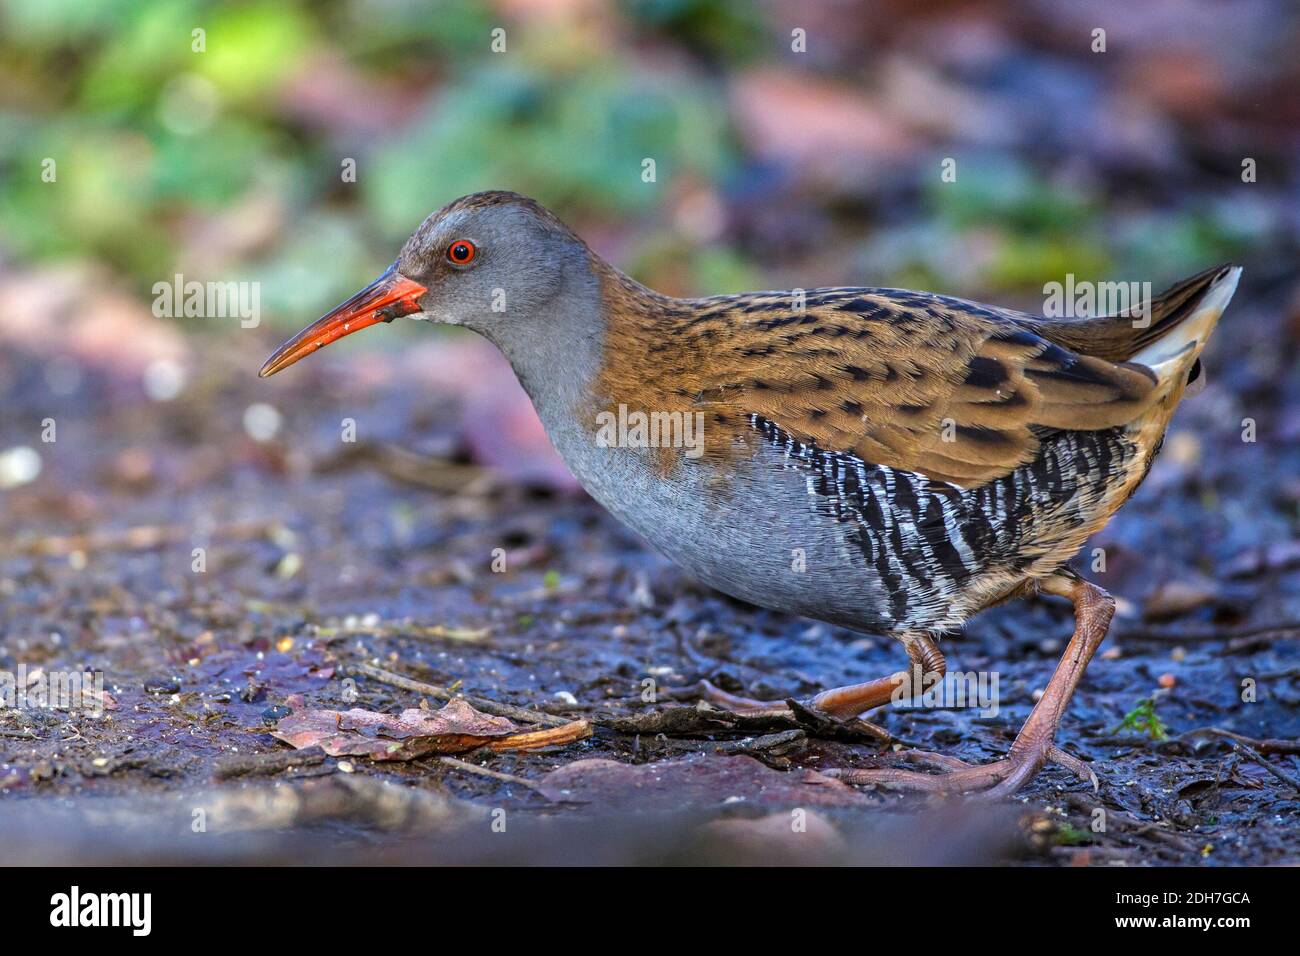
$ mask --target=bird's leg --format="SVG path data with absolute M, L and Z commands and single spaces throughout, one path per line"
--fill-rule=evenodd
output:
M 830 689 L 815 696 L 806 703 L 812 709 L 839 719 L 850 719 L 867 711 L 894 701 L 902 701 L 922 694 L 943 677 L 947 669 L 944 656 L 932 638 L 923 633 L 908 633 L 901 638 L 909 656 L 910 668 L 869 682 Z M 736 712 L 750 714 L 787 713 L 788 709 L 784 703 L 758 701 L 728 693 L 705 681 L 703 685 L 704 698 Z
M 816 695 L 810 702 L 811 708 L 841 719 L 849 719 L 892 701 L 899 702 L 920 695 L 944 677 L 947 661 L 932 638 L 923 633 L 905 634 L 901 639 L 907 651 L 911 667 L 906 671 L 897 672 L 887 677 L 864 683 L 831 689 Z
M 1081 775 L 1091 772 L 1081 762 L 1055 747 L 1054 736 L 1063 714 L 1091 658 L 1105 637 L 1114 609 L 1114 600 L 1104 590 L 1067 572 L 1061 572 L 1037 583 L 1041 592 L 1066 597 L 1074 603 L 1076 627 L 1068 646 L 1045 691 L 1013 742 L 1007 757 L 989 764 L 931 774 L 893 768 L 842 770 L 837 775 L 843 780 L 854 783 L 874 783 L 938 792 L 961 792 L 985 790 L 993 797 L 1010 796 L 1036 775 L 1046 762 L 1055 762 Z

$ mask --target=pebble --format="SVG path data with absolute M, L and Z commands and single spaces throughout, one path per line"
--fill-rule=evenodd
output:
M 261 712 L 261 718 L 263 723 L 269 725 L 274 724 L 293 713 L 292 709 L 286 705 L 279 704 L 270 706 Z

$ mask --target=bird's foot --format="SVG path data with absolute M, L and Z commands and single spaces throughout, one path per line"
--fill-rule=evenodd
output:
M 1098 779 L 1087 763 L 1055 746 L 1049 736 L 1044 744 L 1026 745 L 1018 740 L 1006 758 L 983 765 L 972 765 L 954 757 L 922 750 L 909 749 L 897 752 L 898 759 L 940 771 L 929 773 L 892 767 L 881 768 L 828 770 L 827 774 L 852 784 L 876 784 L 903 789 L 944 793 L 986 792 L 992 798 L 1010 796 L 1031 779 L 1048 763 L 1063 767 L 1098 789 Z M 761 701 L 729 693 L 704 679 L 699 686 L 699 696 L 734 712 L 755 716 L 791 714 L 790 706 L 783 702 Z M 845 689 L 835 689 L 802 702 L 808 710 L 838 720 L 845 719 L 826 706 L 828 696 L 844 694 Z M 848 707 L 856 713 L 858 708 L 853 704 Z M 885 686 L 886 681 L 874 682 Z
M 828 770 L 823 772 L 850 784 L 870 784 L 917 791 L 954 794 L 979 792 L 990 798 L 1010 797 L 1038 773 L 1045 764 L 1051 763 L 1064 767 L 1090 783 L 1097 790 L 1098 782 L 1089 765 L 1048 742 L 1046 748 L 1018 749 L 1014 746 L 1008 756 L 988 764 L 972 765 L 952 757 L 924 751 L 902 751 L 899 756 L 911 762 L 935 768 L 938 773 L 929 773 L 892 767 L 881 768 Z
M 799 702 L 808 710 L 838 720 L 848 720 L 888 704 L 907 700 L 929 688 L 944 676 L 947 663 L 931 637 L 923 634 L 908 634 L 901 639 L 909 655 L 911 669 L 868 682 L 829 689 Z M 690 688 L 679 689 L 678 693 L 687 694 L 697 699 L 703 699 L 734 712 L 752 715 L 779 714 L 790 713 L 790 708 L 782 701 L 761 701 L 727 692 L 705 679 Z
M 1070 574 L 1060 573 L 1038 583 L 1039 590 L 1069 598 L 1075 605 L 1076 629 L 1054 674 L 1004 758 L 985 765 L 953 768 L 948 757 L 936 775 L 895 768 L 841 770 L 838 775 L 845 782 L 878 784 L 932 792 L 953 793 L 981 792 L 992 798 L 1010 797 L 1037 774 L 1047 762 L 1058 764 L 1098 786 L 1096 778 L 1087 764 L 1056 747 L 1053 740 L 1065 709 L 1087 665 L 1106 634 L 1114 609 L 1114 601 L 1103 590 Z
M 834 739 L 840 738 L 859 739 L 864 735 L 887 742 L 896 742 L 897 738 L 885 729 L 860 717 L 843 716 L 817 706 L 817 696 L 804 700 L 762 701 L 729 693 L 705 679 L 688 688 L 676 688 L 671 691 L 672 697 L 706 701 L 734 714 L 755 718 L 785 718 L 808 731 L 810 735 Z
M 960 793 L 983 792 L 990 798 L 1011 796 L 1049 763 L 1063 767 L 1098 789 L 1098 779 L 1087 763 L 1055 746 L 1049 736 L 1044 742 L 1030 745 L 1019 739 L 1006 757 L 985 765 L 972 765 L 954 757 L 922 750 L 903 750 L 896 753 L 899 759 L 939 771 L 930 773 L 892 767 L 824 771 L 850 784 L 876 784 L 895 788 L 938 793 Z M 784 702 L 761 701 L 729 693 L 704 679 L 698 687 L 700 697 L 734 712 L 755 716 L 790 714 L 791 708 Z M 803 704 L 810 711 L 836 719 L 846 719 L 826 705 L 845 693 L 845 689 L 836 689 L 811 698 Z M 883 689 L 894 680 L 890 678 L 876 683 Z M 858 707 L 853 703 L 847 708 L 857 713 Z M 851 695 L 856 702 L 862 698 L 856 693 Z
M 689 688 L 676 689 L 674 695 L 708 702 L 733 713 L 751 717 L 789 717 L 799 722 L 838 724 L 849 723 L 872 729 L 875 736 L 892 739 L 892 735 L 861 717 L 862 713 L 885 702 L 879 695 L 890 692 L 893 678 L 848 688 L 839 688 L 796 701 L 794 708 L 789 701 L 763 701 L 730 693 L 716 686 L 706 679 Z M 864 705 L 861 694 L 863 688 L 877 695 Z M 841 702 L 841 698 L 847 692 L 853 699 L 847 705 Z

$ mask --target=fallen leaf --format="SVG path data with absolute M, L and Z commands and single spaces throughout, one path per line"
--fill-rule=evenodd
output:
M 367 756 L 375 760 L 410 760 L 429 753 L 461 753 L 516 733 L 518 727 L 507 719 L 481 713 L 461 699 L 454 699 L 439 710 L 430 712 L 413 707 L 395 716 L 355 708 L 345 712 L 321 709 L 298 711 L 280 720 L 272 735 L 299 749 L 319 744 L 330 756 L 353 755 Z
M 382 714 L 357 708 L 344 712 L 322 709 L 297 710 L 279 721 L 272 735 L 298 749 L 319 745 L 329 756 L 358 755 L 377 760 L 410 760 L 429 754 L 456 754 L 486 746 L 498 751 L 531 750 L 567 744 L 591 735 L 589 722 L 579 720 L 557 727 L 523 730 L 508 719 L 482 713 L 461 698 L 455 698 L 436 712 L 421 708 L 406 709 L 399 715 Z

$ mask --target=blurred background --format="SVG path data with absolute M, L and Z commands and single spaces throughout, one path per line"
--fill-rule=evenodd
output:
M 769 645 L 711 593 L 696 592 L 576 497 L 508 370 L 483 343 L 454 331 L 401 322 L 355 337 L 268 383 L 254 377 L 272 346 L 378 275 L 428 212 L 470 190 L 513 189 L 543 201 L 616 265 L 662 292 L 685 295 L 844 284 L 914 287 L 1039 311 L 1045 282 L 1119 280 L 1165 284 L 1229 259 L 1247 267 L 1241 289 L 1208 354 L 1210 390 L 1181 416 L 1150 483 L 1104 536 L 1123 619 L 1211 627 L 1296 620 L 1300 349 L 1300 8 L 1287 0 L 741 2 L 737 0 L 510 0 L 422 3 L 411 0 L 0 0 L 0 594 L 0 665 L 76 663 L 107 670 L 154 762 L 201 761 L 167 786 L 191 786 L 265 708 L 320 668 L 284 669 L 248 701 L 212 690 L 260 674 L 262 653 L 298 654 L 311 627 L 334 626 L 366 646 L 403 638 L 391 619 L 491 625 L 507 645 L 556 639 L 545 620 L 567 593 L 620 610 L 670 604 L 681 587 L 701 606 L 610 640 L 607 626 L 565 639 L 603 641 L 580 673 L 541 675 L 490 645 L 476 651 L 383 646 L 413 670 L 524 702 L 563 690 L 603 701 L 611 673 L 631 677 L 665 652 L 683 680 L 708 672 L 667 652 L 708 620 L 731 638 L 739 685 L 784 694 L 893 666 L 890 648 L 780 642 L 808 622 L 769 623 Z M 88 732 L 81 758 L 58 763 L 63 730 L 14 721 L 36 738 L 1 738 L 0 788 L 61 792 L 140 785 L 128 760 L 116 776 L 86 769 L 100 755 L 121 756 L 120 732 Z M 155 285 L 184 280 L 256 283 L 261 320 L 155 315 Z M 1168 668 L 1212 667 L 1195 656 L 1137 665 L 1097 724 L 1121 715 Z M 480 574 L 497 541 L 519 558 L 510 605 Z M 1260 733 L 1295 719 L 1294 671 L 1285 704 L 1247 730 Z M 1039 641 L 1008 622 L 979 634 L 1024 649 Z M 226 714 L 200 747 L 192 741 L 196 711 Z M 339 451 L 342 417 L 355 417 L 362 441 Z M 191 573 L 193 546 L 209 548 L 208 573 Z M 1256 422 L 1257 442 L 1242 442 L 1244 419 Z M 1185 699 L 1187 725 L 1209 720 Z
M 258 280 L 267 321 L 287 331 L 345 296 L 391 261 L 397 247 L 427 213 L 457 195 L 485 188 L 509 188 L 538 197 L 623 268 L 666 293 L 701 294 L 816 284 L 882 284 L 1037 300 L 1043 283 L 1071 271 L 1080 279 L 1170 280 L 1233 256 L 1280 262 L 1293 253 L 1300 212 L 1296 181 L 1300 30 L 1294 5 L 1276 0 L 1117 2 L 822 2 L 799 5 L 696 0 L 512 0 L 426 4 L 396 0 L 209 3 L 168 0 L 6 0 L 0 7 L 0 225 L 5 269 L 95 270 L 96 283 L 139 301 L 178 271 L 189 279 Z M 186 323 L 185 336 L 229 333 L 217 323 Z M 656 159 L 657 182 L 642 182 L 642 158 Z M 941 182 L 941 162 L 956 159 L 956 182 Z M 492 30 L 505 30 L 505 52 L 492 53 Z M 41 178 L 46 158 L 57 161 L 57 182 Z M 1255 182 L 1242 183 L 1244 159 L 1255 160 Z M 192 30 L 204 30 L 206 50 L 193 52 Z M 355 183 L 342 179 L 343 160 L 355 161 Z

